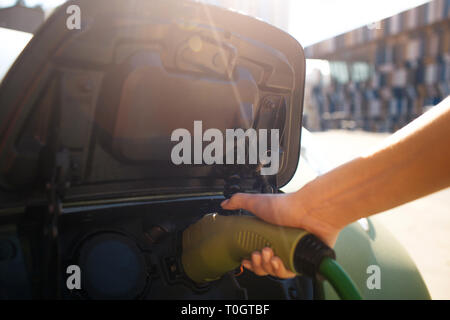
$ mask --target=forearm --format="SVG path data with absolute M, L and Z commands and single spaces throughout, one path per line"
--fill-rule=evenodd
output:
M 446 187 L 450 185 L 450 99 L 446 99 L 443 103 L 398 132 L 389 138 L 384 145 L 369 154 L 351 161 L 312 181 L 294 195 L 296 200 L 303 206 L 305 212 L 301 218 L 301 224 L 318 222 L 324 228 L 335 228 L 340 229 L 352 222 L 362 217 L 366 217 L 413 200 Z

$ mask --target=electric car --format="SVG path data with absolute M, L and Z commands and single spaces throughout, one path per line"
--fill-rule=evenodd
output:
M 285 32 L 256 19 L 216 7 L 188 1 L 104 0 L 68 1 L 53 13 L 30 41 L 1 82 L 0 97 L 0 299 L 334 299 L 339 298 L 328 282 L 319 277 L 300 276 L 284 280 L 272 277 L 259 277 L 248 271 L 230 270 L 219 279 L 206 283 L 196 283 L 187 277 L 180 262 L 181 250 L 180 233 L 207 214 L 238 215 L 243 212 L 224 212 L 218 204 L 233 192 L 278 193 L 291 181 L 309 172 L 311 178 L 326 171 L 309 133 L 301 128 L 305 73 L 305 59 L 301 45 Z M 365 299 L 429 299 L 428 291 L 414 263 L 403 248 L 384 227 L 368 218 L 348 226 L 341 234 L 335 247 L 337 260 L 349 274 Z M 179 128 L 193 133 L 194 122 L 200 120 L 205 128 L 214 128 L 222 132 L 232 128 L 279 130 L 279 149 L 269 144 L 270 152 L 278 152 L 280 160 L 278 174 L 264 176 L 252 164 L 173 164 L 170 156 L 175 143 L 170 134 Z M 72 5 L 79 6 L 81 14 L 80 28 L 68 28 L 68 7 Z M 380 285 L 373 287 L 368 281 L 374 267 L 378 268 Z M 72 282 L 73 270 L 81 270 L 80 283 Z

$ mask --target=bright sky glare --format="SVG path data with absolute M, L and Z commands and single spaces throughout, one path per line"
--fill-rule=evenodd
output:
M 281 6 L 289 1 L 291 2 L 290 9 L 290 24 L 289 31 L 304 47 L 323 40 L 382 19 L 417 6 L 418 6 L 431 0 L 278 0 Z M 25 0 L 26 5 L 33 6 L 39 4 L 47 9 L 52 8 L 64 2 L 64 0 Z M 0 7 L 13 5 L 17 0 L 0 0 Z
M 307 46 L 371 23 L 378 21 L 430 1 L 428 0 L 312 0 L 308 1 L 302 0 L 291 0 L 291 5 L 290 26 L 288 31 L 305 47 Z
M 32 34 L 27 33 L 10 29 L 0 28 L 0 39 L 9 45 L 1 47 L 3 48 L 0 51 L 0 82 L 6 73 L 17 57 L 30 40 L 32 38 Z
M 45 8 L 52 8 L 61 4 L 66 1 L 62 0 L 25 0 L 25 4 L 28 6 L 32 6 L 39 5 L 43 6 Z M 17 0 L 0 0 L 0 7 L 2 7 L 11 6 L 15 4 Z

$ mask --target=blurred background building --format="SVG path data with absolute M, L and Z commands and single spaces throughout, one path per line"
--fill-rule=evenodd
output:
M 381 132 L 392 132 L 402 127 L 431 107 L 437 104 L 450 94 L 450 0 L 434 0 L 414 8 L 304 48 L 308 59 L 321 59 L 314 62 L 316 66 L 307 78 L 304 126 L 313 131 L 332 129 L 358 129 Z
M 45 16 L 44 11 L 41 6 L 38 5 L 34 7 L 26 7 L 24 0 L 18 0 L 14 6 L 3 8 L 0 9 L 0 27 L 17 30 L 30 33 L 34 33 L 40 25 L 44 22 Z

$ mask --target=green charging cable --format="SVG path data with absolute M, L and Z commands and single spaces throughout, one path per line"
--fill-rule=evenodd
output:
M 327 257 L 322 260 L 319 267 L 319 272 L 332 286 L 340 298 L 344 300 L 362 300 L 362 297 L 359 292 L 356 286 L 352 280 L 337 262 L 333 259 Z

